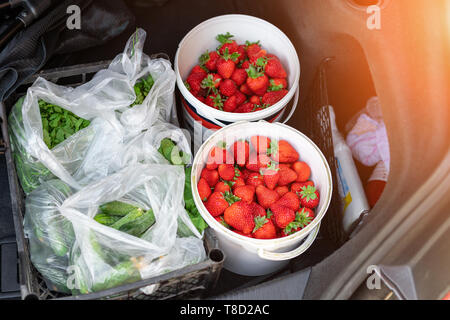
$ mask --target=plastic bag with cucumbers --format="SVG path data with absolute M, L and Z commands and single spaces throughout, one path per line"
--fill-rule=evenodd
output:
M 9 117 L 9 131 L 13 154 L 20 183 L 26 194 L 35 189 L 42 181 L 57 178 L 77 189 L 110 174 L 112 156 L 123 153 L 124 144 L 152 126 L 158 121 L 177 124 L 174 99 L 175 75 L 168 60 L 161 58 L 152 59 L 143 53 L 146 32 L 139 28 L 129 39 L 123 52 L 116 57 L 107 68 L 97 72 L 91 80 L 75 88 L 57 85 L 39 77 L 28 90 L 26 96 L 18 100 L 13 107 Z
M 76 192 L 60 180 L 52 180 L 44 183 L 26 198 L 25 232 L 30 241 L 31 260 L 53 290 L 74 294 L 82 294 L 101 290 L 151 277 L 203 261 L 206 257 L 205 251 L 199 230 L 190 218 L 184 206 L 185 180 L 183 165 L 134 163 L 116 173 L 84 187 Z

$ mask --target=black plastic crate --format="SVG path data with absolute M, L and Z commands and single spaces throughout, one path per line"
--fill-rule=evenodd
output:
M 224 254 L 218 247 L 218 243 L 213 233 L 208 229 L 205 233 L 204 243 L 207 255 L 206 261 L 155 277 L 97 292 L 83 295 L 71 296 L 52 291 L 47 286 L 42 276 L 32 265 L 29 254 L 28 241 L 25 237 L 23 228 L 24 206 L 25 196 L 20 186 L 11 152 L 7 123 L 7 116 L 13 105 L 19 97 L 25 94 L 28 87 L 39 76 L 55 83 L 73 86 L 79 85 L 89 81 L 96 72 L 107 67 L 110 61 L 99 62 L 41 71 L 29 79 L 21 86 L 6 100 L 0 103 L 1 128 L 4 141 L 4 149 L 7 166 L 13 218 L 14 222 L 19 270 L 20 295 L 22 299 L 73 299 L 77 300 L 86 299 L 139 299 L 146 300 L 182 298 L 197 298 L 206 296 L 215 286 L 219 277 L 224 261 Z M 142 293 L 139 289 L 153 285 L 153 292 L 149 294 Z
M 329 110 L 330 105 L 327 86 L 327 65 L 335 59 L 333 58 L 325 58 L 319 65 L 313 82 L 308 91 L 308 95 L 301 106 L 302 112 L 304 115 L 300 120 L 300 125 L 298 129 L 308 136 L 321 150 L 328 162 L 331 171 L 333 182 L 333 189 L 332 198 L 326 214 L 321 224 L 320 234 L 330 239 L 338 246 L 342 245 L 348 238 L 348 234 L 344 231 L 342 221 L 343 215 L 340 196 L 338 191 L 337 162 L 335 157 L 333 144 Z

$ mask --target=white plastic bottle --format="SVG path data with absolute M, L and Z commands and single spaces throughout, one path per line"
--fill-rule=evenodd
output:
M 331 105 L 329 107 L 330 119 L 335 157 L 337 161 L 337 167 L 338 189 L 342 201 L 343 223 L 344 230 L 347 232 L 351 232 L 357 224 L 361 216 L 369 212 L 370 208 L 356 167 L 352 155 L 352 153 L 338 129 L 336 124 L 334 111 Z

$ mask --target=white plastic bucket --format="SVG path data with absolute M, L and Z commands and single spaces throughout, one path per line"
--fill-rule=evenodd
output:
M 191 185 L 196 206 L 204 219 L 215 232 L 218 238 L 220 248 L 224 251 L 226 258 L 224 264 L 226 269 L 239 274 L 250 276 L 264 275 L 278 270 L 286 265 L 289 260 L 298 256 L 308 249 L 315 239 L 319 230 L 321 221 L 326 213 L 332 197 L 332 179 L 331 172 L 325 157 L 317 146 L 305 135 L 293 128 L 281 123 L 269 123 L 265 121 L 251 122 L 245 121 L 226 126 L 212 134 L 201 146 L 194 159 L 191 180 Z M 303 229 L 287 237 L 268 240 L 249 238 L 238 234 L 226 228 L 214 219 L 204 205 L 198 193 L 197 184 L 199 178 L 207 160 L 208 154 L 212 147 L 223 141 L 229 146 L 238 139 L 248 138 L 254 135 L 260 135 L 267 136 L 272 139 L 280 139 L 287 140 L 299 152 L 301 160 L 307 162 L 311 168 L 311 177 L 320 193 L 320 199 L 315 218 L 310 224 Z
M 292 101 L 291 111 L 283 122 L 287 122 L 296 109 L 299 96 L 300 63 L 295 48 L 289 39 L 280 29 L 266 21 L 252 16 L 233 14 L 220 16 L 207 20 L 196 26 L 183 38 L 178 47 L 175 58 L 175 69 L 177 80 L 177 85 L 182 95 L 182 103 L 185 114 L 188 114 L 197 121 L 201 121 L 202 125 L 207 129 L 217 129 L 238 121 L 255 121 L 262 120 L 271 121 L 280 120 L 279 115 L 288 105 Z M 250 113 L 233 113 L 222 111 L 212 108 L 196 99 L 185 87 L 184 82 L 191 70 L 198 62 L 198 57 L 207 50 L 211 51 L 215 50 L 218 44 L 214 37 L 229 31 L 238 43 L 245 43 L 245 41 L 261 41 L 262 47 L 270 53 L 277 55 L 283 64 L 288 74 L 288 94 L 277 103 L 266 109 Z

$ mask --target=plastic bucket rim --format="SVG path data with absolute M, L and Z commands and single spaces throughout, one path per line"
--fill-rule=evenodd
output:
M 177 49 L 174 62 L 175 71 L 176 75 L 177 85 L 183 96 L 187 101 L 197 109 L 202 111 L 206 111 L 213 117 L 218 120 L 231 122 L 242 121 L 251 121 L 260 120 L 277 112 L 286 107 L 293 97 L 298 86 L 301 72 L 301 68 L 297 52 L 291 41 L 284 32 L 274 25 L 267 21 L 253 16 L 240 14 L 230 14 L 214 17 L 206 20 L 197 25 L 186 34 L 180 42 Z M 208 24 L 220 20 L 231 19 L 236 19 L 236 18 L 256 21 L 265 24 L 278 33 L 286 42 L 295 56 L 295 70 L 289 70 L 289 72 L 294 71 L 294 77 L 295 81 L 291 85 L 286 96 L 282 98 L 279 102 L 266 109 L 250 113 L 235 113 L 218 110 L 212 108 L 198 100 L 185 86 L 179 71 L 178 64 L 180 50 L 184 42 L 188 41 L 190 37 Z
M 240 244 L 252 245 L 254 248 L 258 248 L 262 245 L 269 247 L 276 247 L 282 244 L 284 246 L 303 239 L 322 221 L 328 209 L 331 202 L 333 187 L 330 168 L 324 155 L 314 142 L 312 141 L 305 135 L 296 129 L 281 123 L 269 123 L 265 121 L 258 121 L 273 126 L 281 126 L 292 131 L 306 139 L 307 142 L 311 144 L 318 153 L 321 158 L 322 162 L 325 166 L 325 170 L 327 174 L 328 190 L 326 197 L 325 204 L 312 222 L 300 231 L 286 237 L 273 239 L 256 239 L 243 236 L 226 228 L 213 218 L 204 205 L 199 196 L 195 179 L 196 168 L 200 165 L 199 160 L 204 151 L 205 147 L 214 136 L 237 125 L 249 124 L 252 122 L 244 121 L 240 121 L 222 128 L 217 131 L 206 140 L 199 149 L 194 159 L 191 174 L 191 186 L 193 193 L 194 201 L 199 208 L 198 208 L 201 215 L 206 221 L 208 225 L 216 231 L 235 239 Z

